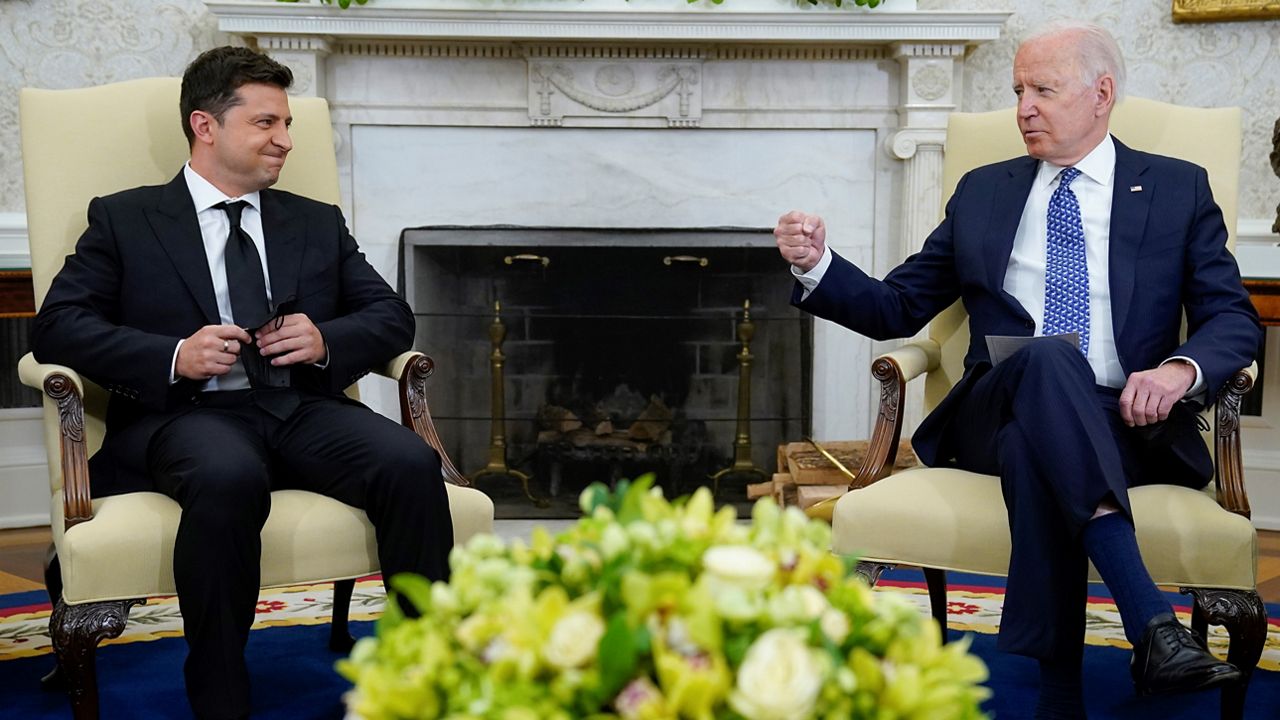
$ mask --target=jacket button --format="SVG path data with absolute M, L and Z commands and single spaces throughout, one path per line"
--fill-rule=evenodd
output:
M 1024 326 L 1028 329 L 1034 329 L 1035 325 L 1034 321 L 1028 320 L 1024 322 Z

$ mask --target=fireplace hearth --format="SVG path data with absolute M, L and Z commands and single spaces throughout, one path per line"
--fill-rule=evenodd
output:
M 406 230 L 403 235 L 403 288 L 417 316 L 419 345 L 438 360 L 432 410 L 455 464 L 467 475 L 482 474 L 477 484 L 495 497 L 502 517 L 573 514 L 579 490 L 593 480 L 612 481 L 650 471 L 671 495 L 688 493 L 728 467 L 717 488 L 724 502 L 745 501 L 743 462 L 770 472 L 777 444 L 806 435 L 812 424 L 811 394 L 812 321 L 788 305 L 792 282 L 767 230 L 732 228 L 660 230 L 435 226 Z M 739 424 L 742 331 L 749 302 L 749 411 Z M 743 427 L 750 437 L 741 451 Z M 520 475 L 530 477 L 526 494 Z

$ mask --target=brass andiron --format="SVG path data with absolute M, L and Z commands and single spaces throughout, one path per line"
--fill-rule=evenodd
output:
M 506 333 L 506 328 L 500 317 L 501 307 L 500 302 L 494 301 L 494 318 L 489 328 L 492 350 L 490 355 L 491 375 L 491 435 L 488 464 L 469 478 L 473 484 L 478 480 L 487 477 L 514 477 L 520 481 L 525 495 L 538 507 L 547 507 L 550 503 L 545 499 L 537 498 L 531 493 L 529 485 L 530 476 L 508 466 L 506 458 L 505 427 L 504 356 L 501 349 Z
M 711 476 L 713 483 L 713 495 L 718 494 L 718 487 L 721 477 L 735 475 L 754 475 L 762 480 L 768 477 L 765 471 L 754 464 L 751 459 L 752 445 L 750 429 L 751 383 L 750 375 L 753 357 L 750 352 L 750 343 L 754 335 L 755 326 L 750 319 L 750 299 L 744 301 L 742 321 L 737 325 L 737 336 L 742 344 L 741 349 L 737 356 L 739 361 L 739 382 L 737 424 L 737 430 L 734 442 L 734 460 L 731 466 L 720 470 Z

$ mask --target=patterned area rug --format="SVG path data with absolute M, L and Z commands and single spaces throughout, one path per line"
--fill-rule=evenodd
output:
M 263 591 L 258 602 L 255 629 L 327 624 L 332 611 L 332 585 L 296 586 Z M 0 661 L 48 654 L 52 651 L 48 631 L 50 609 L 46 603 L 3 608 L 4 598 L 0 596 Z M 997 633 L 1003 600 L 1002 587 L 958 585 L 953 582 L 949 587 L 948 598 L 949 627 L 954 631 L 993 635 Z M 104 641 L 103 646 L 182 637 L 182 623 L 175 597 L 152 600 L 132 610 L 126 631 L 118 638 Z M 1097 646 L 1130 648 L 1124 637 L 1119 614 L 1110 598 L 1094 596 L 1087 606 L 1087 644 Z M 350 617 L 352 621 L 375 620 L 378 616 L 386 599 L 380 579 L 370 578 L 357 582 L 351 604 Z M 928 613 L 928 595 L 922 583 L 891 577 L 881 580 L 878 591 L 903 594 L 920 607 L 922 613 Z M 1272 616 L 1267 641 L 1259 666 L 1263 670 L 1280 671 L 1280 619 Z M 1221 656 L 1226 654 L 1227 636 L 1222 628 L 1210 627 L 1210 647 Z M 1189 607 L 1178 607 L 1183 623 L 1189 623 Z

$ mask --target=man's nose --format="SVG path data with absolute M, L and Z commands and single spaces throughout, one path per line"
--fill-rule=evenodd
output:
M 1035 107 L 1035 102 L 1030 93 L 1025 93 L 1019 97 L 1017 109 L 1018 116 L 1022 118 L 1030 117 L 1036 114 Z
M 273 139 L 273 143 L 286 151 L 292 150 L 292 141 L 288 128 L 283 129 L 278 131 Z

